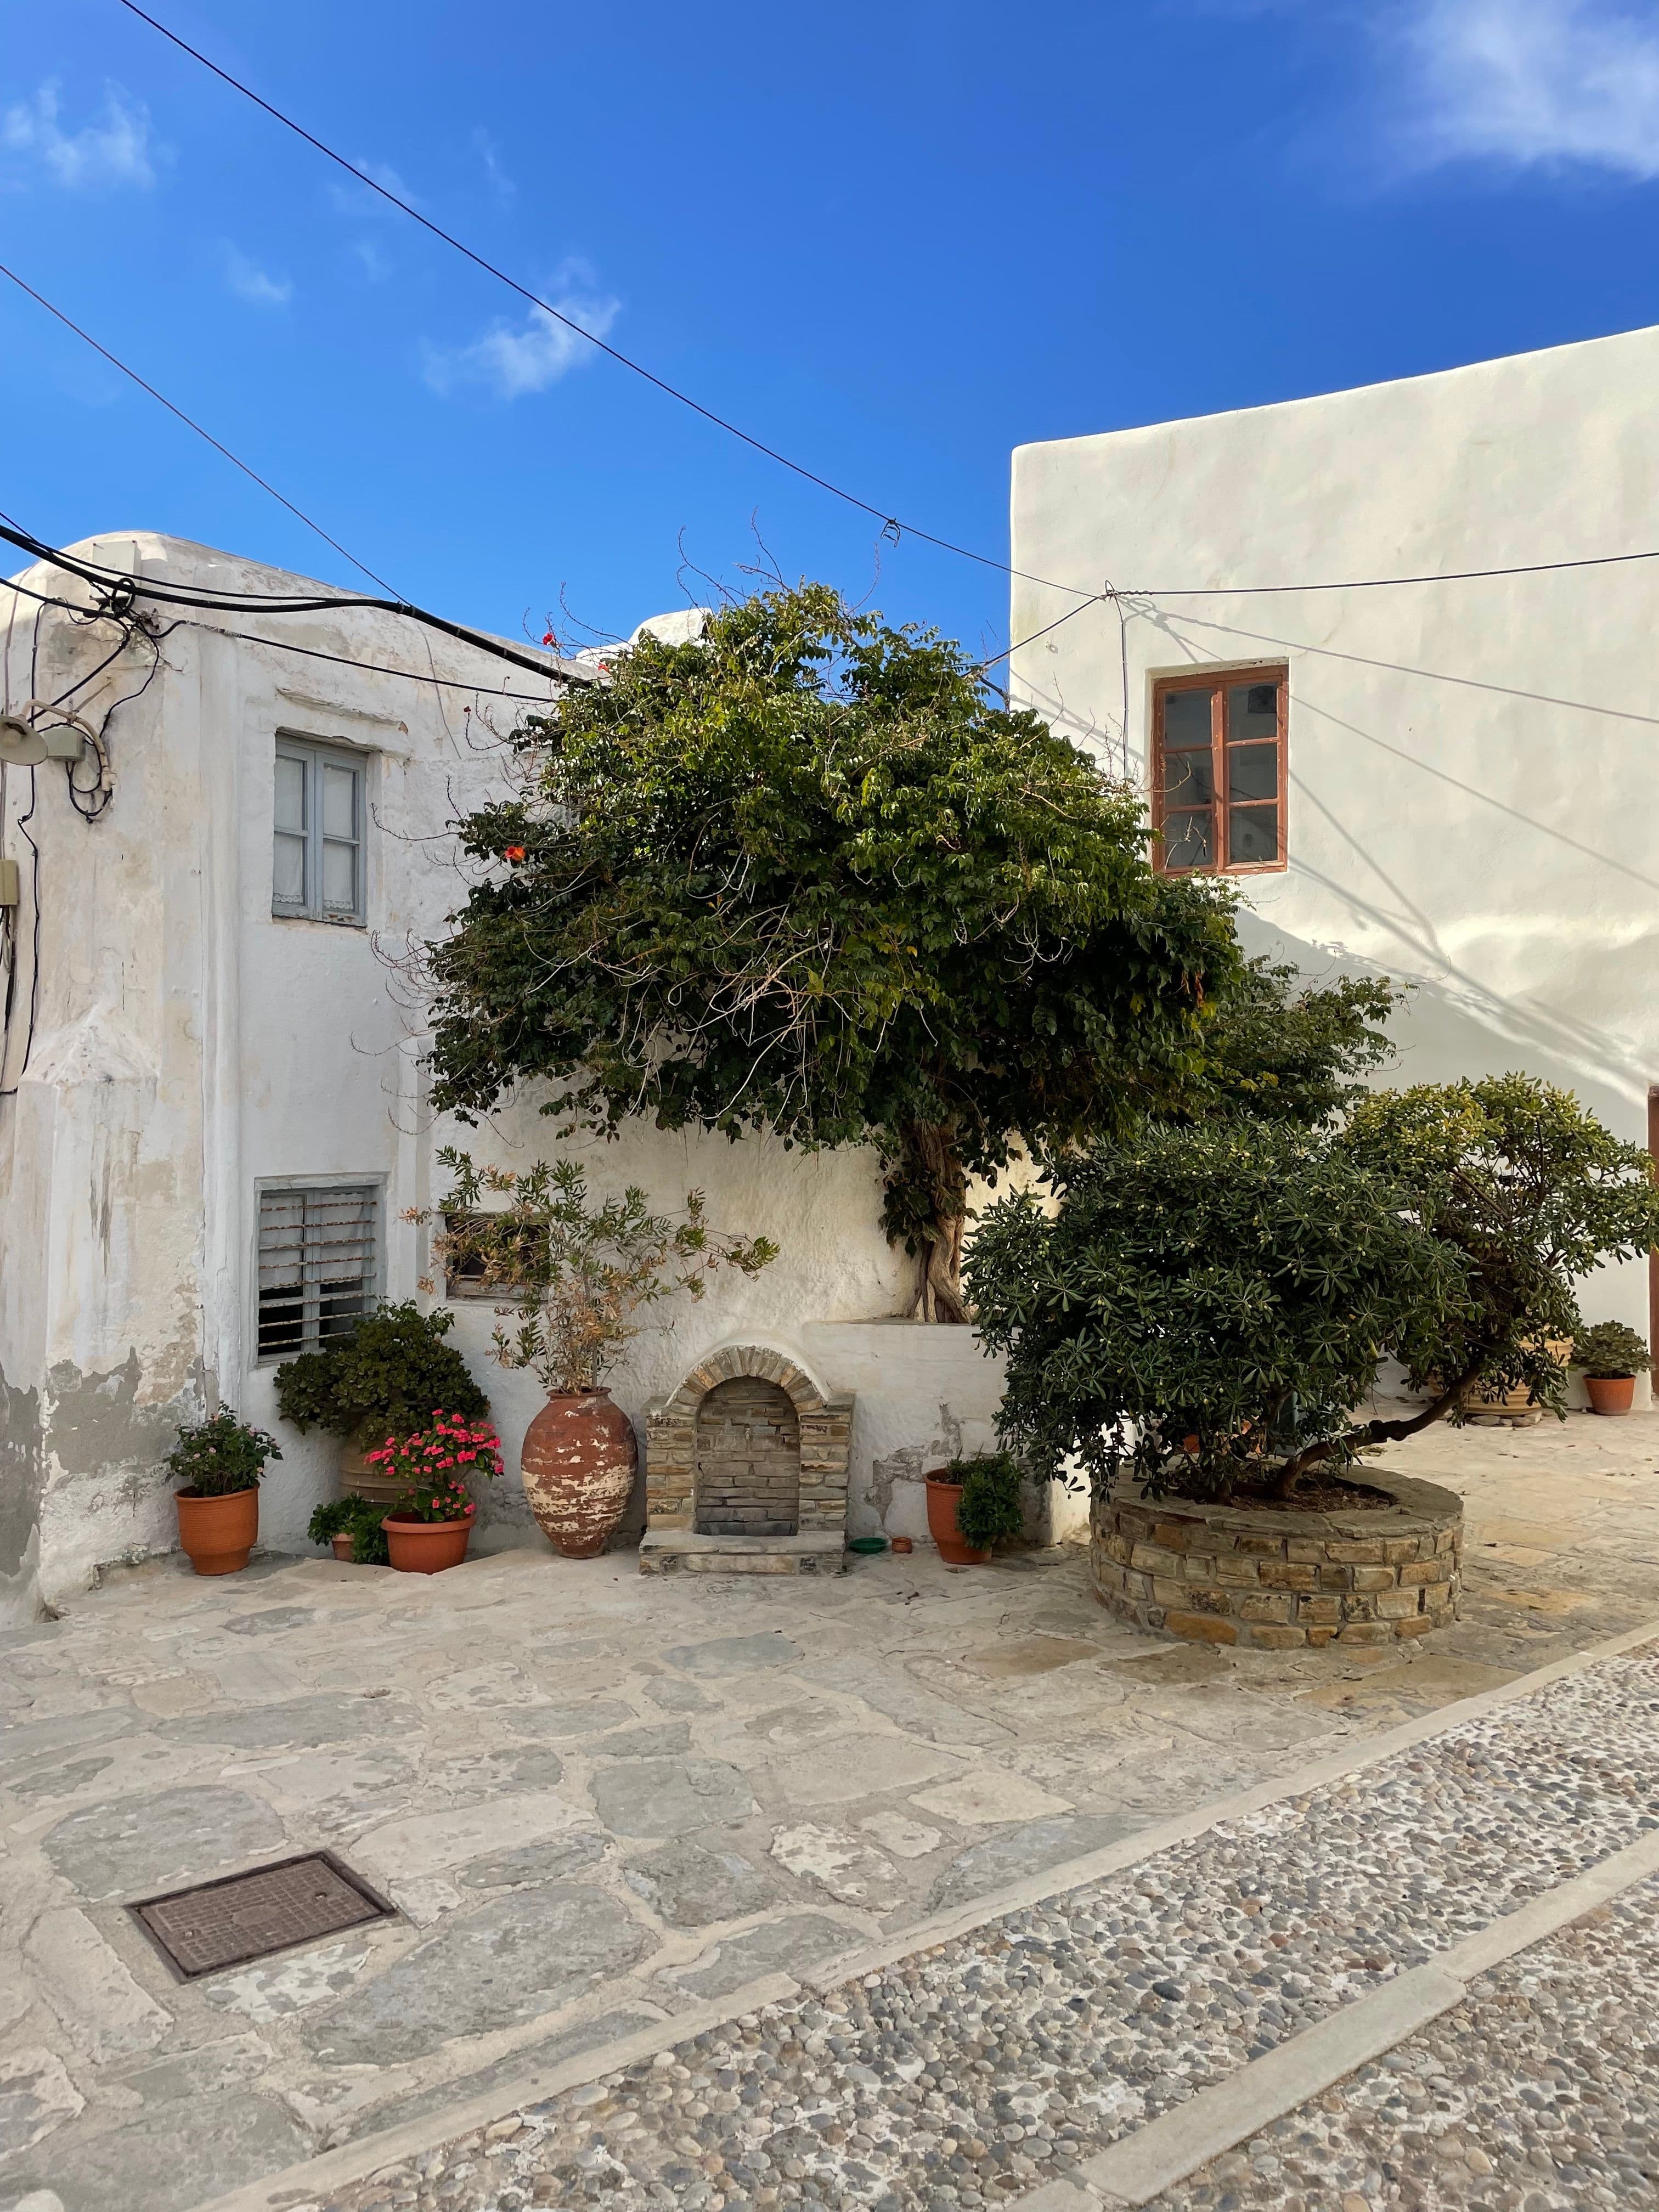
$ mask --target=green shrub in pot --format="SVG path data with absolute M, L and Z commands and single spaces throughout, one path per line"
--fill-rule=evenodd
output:
M 415 1301 L 386 1303 L 315 1352 L 302 1353 L 278 1366 L 274 1378 L 277 1410 L 301 1432 L 316 1426 L 354 1443 L 380 1443 L 389 1436 L 408 1435 L 425 1426 L 437 1410 L 479 1418 L 489 1411 L 489 1398 L 476 1382 L 459 1351 L 444 1340 L 455 1319 L 450 1311 L 422 1312 Z
M 1022 1534 L 1024 1524 L 1022 1498 L 1023 1473 L 1018 1459 L 1008 1451 L 979 1453 L 950 1462 L 947 1470 L 950 1480 L 963 1486 L 957 1511 L 957 1525 L 963 1542 L 975 1551 L 989 1551 L 1000 1540 Z
M 1618 1322 L 1601 1322 L 1576 1334 L 1571 1364 L 1590 1379 L 1625 1379 L 1650 1370 L 1653 1364 L 1646 1342 L 1638 1332 Z

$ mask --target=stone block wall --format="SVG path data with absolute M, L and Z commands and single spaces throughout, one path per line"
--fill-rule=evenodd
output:
M 1367 1474 L 1366 1481 L 1391 1495 L 1389 1506 L 1319 1513 L 1201 1504 L 1176 1498 L 1152 1503 L 1133 1494 L 1095 1500 L 1091 1533 L 1091 1578 L 1096 1595 L 1108 1608 L 1144 1626 L 1195 1641 L 1270 1650 L 1329 1645 L 1385 1645 L 1425 1635 L 1455 1620 L 1461 1590 L 1462 1503 L 1454 1493 L 1424 1481 Z
M 708 1395 L 723 1382 L 750 1376 L 777 1385 L 795 1408 L 799 1442 L 799 1534 L 805 1535 L 845 1531 L 854 1399 L 826 1396 L 799 1365 L 783 1354 L 762 1346 L 737 1345 L 715 1352 L 699 1364 L 672 1394 L 648 1408 L 646 1477 L 647 1529 L 692 1531 L 696 1523 L 698 1414 Z

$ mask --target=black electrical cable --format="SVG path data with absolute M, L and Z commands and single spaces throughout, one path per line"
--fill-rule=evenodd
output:
M 131 0 L 119 3 L 179 50 L 349 175 L 354 182 L 379 195 L 448 246 L 623 368 L 779 465 L 881 523 L 884 531 L 896 540 L 905 534 L 1003 574 L 1092 599 L 1097 594 L 1012 568 L 1007 563 L 908 524 L 773 447 L 614 347 L 427 216 L 212 60 Z
M 138 578 L 54 547 L 19 529 L 0 523 L 0 539 L 106 593 L 114 586 L 158 604 L 214 612 L 274 615 L 313 611 L 374 611 L 396 614 L 437 630 L 478 651 L 554 682 L 573 680 L 573 672 L 458 623 L 405 602 L 366 597 L 269 598 L 258 595 L 212 593 L 173 585 L 165 580 Z M 454 688 L 483 689 L 460 682 Z
M 330 533 L 182 410 L 49 301 L 5 264 L 0 262 L 0 273 L 210 446 L 348 562 L 391 594 L 395 588 L 337 540 Z

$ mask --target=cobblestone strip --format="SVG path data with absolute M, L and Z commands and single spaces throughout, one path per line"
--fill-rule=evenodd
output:
M 1659 1765 L 1659 1660 L 1649 1653 L 1605 1661 L 1383 1762 L 884 1969 L 827 1996 L 769 2006 L 641 2064 L 526 2108 L 483 2131 L 326 2199 L 327 2212 L 520 2212 L 526 2206 L 602 2203 L 616 2211 L 756 2212 L 775 2206 L 871 2207 L 877 2212 L 976 2212 L 1070 2172 L 1097 2150 L 1366 1993 L 1659 1827 L 1652 1778 Z
M 1570 1929 L 1481 1976 L 1464 2002 L 1377 2060 L 1153 2200 L 1153 2212 L 1630 2212 L 1659 2203 L 1659 1878 L 1631 1890 Z

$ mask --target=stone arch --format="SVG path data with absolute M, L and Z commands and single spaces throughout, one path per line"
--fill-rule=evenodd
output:
M 692 1501 L 694 1534 L 746 1537 L 793 1536 L 798 1533 L 801 1456 L 799 1413 L 790 1396 L 779 1383 L 758 1376 L 743 1375 L 721 1381 L 703 1395 L 696 1413 Z
M 647 1413 L 647 1525 L 652 1530 L 694 1528 L 699 1416 L 710 1393 L 726 1383 L 745 1378 L 775 1386 L 788 1401 L 795 1418 L 799 1452 L 798 1530 L 802 1535 L 843 1532 L 845 1526 L 853 1399 L 829 1396 L 807 1371 L 791 1358 L 768 1346 L 744 1345 L 726 1346 L 700 1361 L 672 1395 L 653 1405 Z

